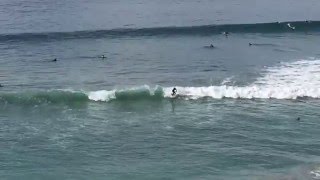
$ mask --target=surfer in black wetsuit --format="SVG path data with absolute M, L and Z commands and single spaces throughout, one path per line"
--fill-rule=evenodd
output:
M 208 47 L 213 48 L 214 48 L 214 45 L 212 44 Z
M 52 62 L 56 62 L 57 60 L 57 58 L 56 58 L 52 60 Z
M 104 55 L 100 56 L 100 58 L 105 59 L 106 57 L 107 56 Z
M 177 89 L 174 87 L 172 90 L 172 95 L 171 93 L 172 96 L 176 95 Z

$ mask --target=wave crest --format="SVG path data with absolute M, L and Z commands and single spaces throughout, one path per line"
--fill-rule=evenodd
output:
M 110 91 L 104 90 L 89 92 L 87 97 L 91 100 L 96 101 L 109 101 L 117 99 L 118 100 L 127 100 L 156 99 L 162 99 L 164 94 L 162 87 L 158 86 L 154 88 L 150 88 L 149 86 L 145 85 L 146 86 L 132 88 L 128 89 L 118 90 L 112 90 Z
M 290 63 L 282 63 L 275 67 L 270 67 L 265 69 L 261 77 L 251 84 L 242 87 L 238 86 L 229 86 L 225 85 L 217 86 L 195 87 L 182 87 L 176 86 L 177 90 L 178 98 L 187 100 L 208 97 L 215 99 L 228 98 L 257 99 L 265 99 L 269 98 L 280 99 L 296 99 L 301 97 L 316 98 L 320 98 L 320 60 L 313 59 L 315 60 L 302 60 Z M 146 85 L 143 86 L 125 89 L 119 89 L 84 92 L 80 91 L 58 90 L 39 92 L 5 93 L 0 93 L 0 102 L 19 104 L 31 104 L 54 103 L 80 103 L 92 101 L 101 101 L 105 102 L 114 101 L 126 101 L 149 100 L 155 101 L 164 99 L 165 98 L 172 98 L 171 93 L 173 87 L 163 87 L 159 86 L 151 87 Z
M 194 26 L 178 27 L 154 27 L 150 28 L 130 29 L 121 29 L 99 30 L 78 31 L 70 32 L 51 32 L 29 33 L 7 34 L 0 34 L 0 42 L 13 41 L 54 41 L 70 39 L 86 39 L 109 38 L 128 37 L 151 36 L 157 36 L 161 35 L 165 36 L 176 35 L 207 35 L 218 34 L 223 32 L 240 33 L 272 33 L 293 32 L 320 31 L 320 21 L 295 21 L 293 22 L 274 22 L 268 23 L 246 24 L 233 24 L 211 25 Z

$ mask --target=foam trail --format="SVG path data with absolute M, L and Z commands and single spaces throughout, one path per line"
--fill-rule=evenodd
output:
M 251 84 L 243 87 L 237 86 L 229 86 L 224 84 L 231 80 L 229 78 L 224 81 L 221 86 L 191 87 L 177 87 L 179 96 L 188 99 L 196 99 L 206 97 L 210 97 L 215 99 L 228 98 L 235 98 L 254 99 L 252 98 L 263 99 L 271 98 L 280 99 L 296 99 L 300 97 L 320 98 L 320 60 L 314 59 L 312 60 L 301 60 L 294 62 L 284 63 L 280 63 L 279 66 L 271 67 L 265 69 L 261 77 Z M 171 95 L 173 87 L 163 87 L 156 86 L 154 89 L 146 85 L 145 86 L 128 89 L 105 91 L 107 90 L 88 92 L 88 99 L 95 101 L 105 101 L 127 99 L 156 98 L 171 98 Z
M 242 87 L 236 86 L 229 86 L 224 84 L 225 82 L 220 86 L 192 87 L 177 87 L 179 96 L 186 99 L 196 99 L 206 97 L 210 97 L 215 99 L 228 98 L 233 98 L 254 99 L 252 98 L 263 99 L 271 98 L 280 99 L 296 99 L 300 97 L 320 98 L 320 60 L 299 60 L 299 61 L 287 63 L 282 63 L 278 66 L 265 69 L 263 75 L 250 85 Z M 105 101 L 127 99 L 155 98 L 171 98 L 171 95 L 173 87 L 159 87 L 151 88 L 146 85 L 145 86 L 128 89 L 105 91 L 107 90 L 88 92 L 88 99 L 95 101 Z M 230 82 L 230 79 L 225 80 Z
M 208 97 L 216 99 L 226 98 L 261 99 L 273 98 L 278 99 L 296 99 L 300 97 L 316 98 L 320 98 L 320 59 L 314 59 L 312 60 L 300 60 L 295 62 L 285 63 L 280 63 L 278 66 L 266 68 L 258 79 L 247 86 L 229 86 L 225 84 L 218 86 L 194 87 L 177 87 L 178 98 L 187 100 Z M 24 105 L 37 104 L 59 104 L 86 103 L 89 101 L 100 101 L 107 102 L 115 100 L 116 101 L 132 101 L 147 100 L 156 101 L 161 100 L 164 98 L 172 98 L 171 94 L 173 87 L 159 87 L 161 86 L 150 87 L 147 85 L 125 89 L 102 90 L 85 92 L 81 91 L 63 90 L 56 90 L 37 92 L 24 92 L 4 93 L 0 92 L 0 103 L 20 104 Z M 231 79 L 226 79 L 224 83 L 226 83 Z
M 320 98 L 320 60 L 302 60 L 291 63 L 283 63 L 277 67 L 271 67 L 266 69 L 263 77 L 259 78 L 253 83 L 248 86 L 242 87 L 221 85 L 223 86 L 195 87 L 177 87 L 179 95 L 193 99 L 208 97 L 219 99 L 224 98 L 243 98 L 248 99 L 257 98 L 294 99 L 302 97 Z M 170 97 L 172 87 L 168 88 L 164 88 L 164 97 Z

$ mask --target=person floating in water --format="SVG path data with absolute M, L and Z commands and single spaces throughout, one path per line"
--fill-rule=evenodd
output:
M 172 94 L 170 95 L 175 96 L 176 95 L 177 89 L 174 87 L 172 90 Z
M 254 44 L 250 43 L 249 42 L 249 46 L 252 46 Z
M 107 57 L 105 55 L 101 55 L 100 58 L 105 59 Z
M 57 60 L 57 58 L 55 58 L 51 61 L 56 62 Z
M 209 47 L 211 48 L 214 48 L 214 45 L 212 44 L 211 43 Z
M 229 32 L 225 31 L 227 32 L 223 32 L 223 34 L 227 37 L 229 34 Z

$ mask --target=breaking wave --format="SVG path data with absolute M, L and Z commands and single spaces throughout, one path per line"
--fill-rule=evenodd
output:
M 143 86 L 124 89 L 103 90 L 86 92 L 84 91 L 57 90 L 39 92 L 5 93 L 0 93 L 0 102 L 20 104 L 63 103 L 78 103 L 98 101 L 105 102 L 114 101 L 159 100 L 171 98 L 177 98 L 186 100 L 204 98 L 206 97 L 215 99 L 228 98 L 255 99 L 266 99 L 270 98 L 279 99 L 294 99 L 306 97 L 309 98 L 320 98 L 320 60 L 315 59 L 313 60 L 301 60 L 289 63 L 280 63 L 278 66 L 266 68 L 257 80 L 246 86 L 230 86 L 226 85 L 197 87 L 184 87 L 176 86 L 177 90 L 177 97 L 172 97 L 171 94 L 172 87 L 163 87 L 159 86 L 151 87 L 147 85 Z

